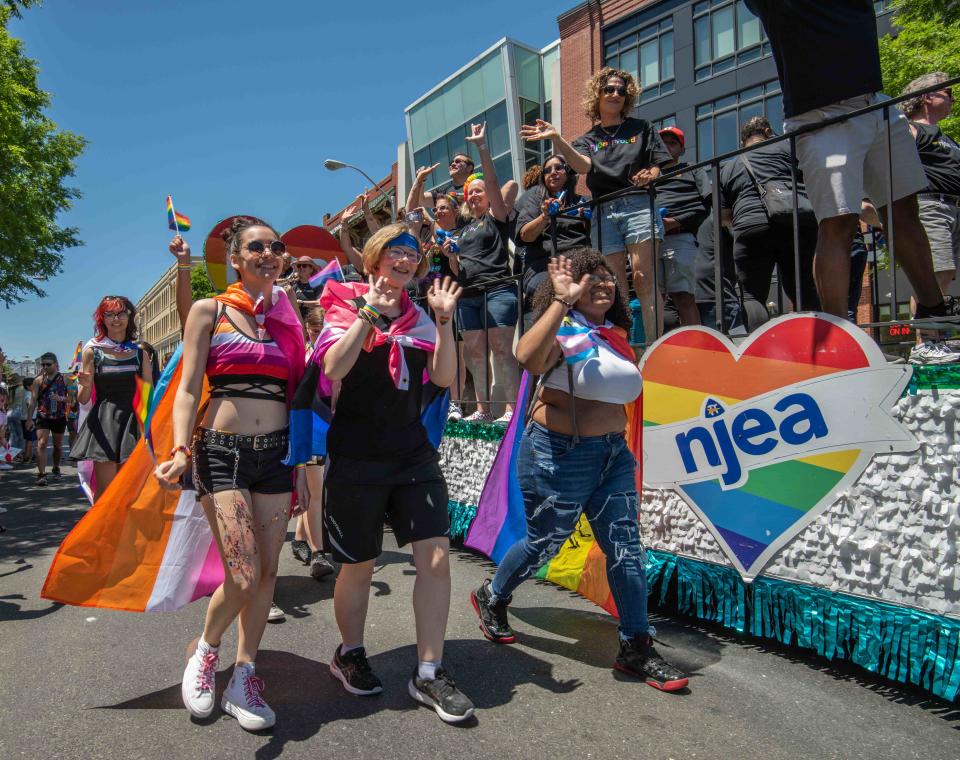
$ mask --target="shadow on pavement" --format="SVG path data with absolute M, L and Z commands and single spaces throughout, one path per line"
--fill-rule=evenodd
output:
M 288 743 L 298 743 L 311 739 L 324 725 L 339 721 L 361 719 L 383 710 L 404 711 L 424 709 L 411 699 L 406 688 L 417 660 L 415 645 L 408 645 L 370 656 L 370 664 L 384 682 L 384 693 L 371 697 L 353 697 L 346 694 L 339 683 L 330 675 L 327 664 L 282 651 L 262 650 L 257 659 L 258 672 L 265 680 L 264 698 L 277 713 L 277 725 L 264 735 L 269 737 L 269 742 L 257 751 L 256 757 L 264 760 L 279 757 Z M 501 647 L 494 663 L 489 660 L 489 642 L 474 640 L 455 640 L 446 642 L 444 660 L 458 682 L 480 711 L 510 703 L 519 684 L 531 683 L 555 694 L 570 693 L 581 685 L 578 680 L 558 680 L 552 676 L 552 665 L 516 647 Z M 184 709 L 178 684 L 114 705 L 106 705 L 94 709 L 139 710 Z M 232 667 L 217 673 L 218 702 L 232 673 Z M 473 719 L 460 726 L 468 729 L 478 723 Z M 219 720 L 232 720 L 221 715 Z
M 15 602 L 28 600 L 23 594 L 9 594 L 4 596 L 0 596 L 0 622 L 10 622 L 30 620 L 44 617 L 61 609 L 64 605 L 60 603 L 50 603 L 49 607 L 39 610 L 22 610 L 20 605 Z

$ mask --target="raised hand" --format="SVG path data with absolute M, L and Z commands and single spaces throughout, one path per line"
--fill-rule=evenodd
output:
M 415 179 L 417 184 L 424 184 L 428 176 L 439 167 L 440 163 L 436 163 L 432 166 L 428 167 L 422 167 L 417 170 Z
M 541 119 L 537 119 L 533 125 L 522 125 L 520 131 L 521 137 L 526 141 L 535 141 L 558 138 L 560 134 L 552 124 Z
M 379 311 L 389 310 L 400 302 L 400 291 L 396 289 L 392 289 L 386 277 L 374 275 L 369 275 L 368 279 L 369 287 L 365 299 L 368 304 Z
M 485 145 L 485 137 L 486 121 L 481 124 L 471 124 L 471 134 L 465 138 L 467 142 L 478 144 L 478 147 Z
M 190 263 L 191 254 L 191 250 L 189 245 L 179 233 L 173 239 L 169 245 L 169 250 L 177 259 L 178 263 L 185 264 Z
M 548 274 L 551 280 L 555 296 L 570 304 L 576 304 L 580 297 L 587 289 L 590 275 L 585 273 L 578 282 L 574 280 L 572 263 L 570 259 L 562 255 L 551 259 L 548 263 Z
M 442 279 L 434 279 L 428 292 L 427 299 L 429 305 L 437 317 L 448 319 L 452 317 L 458 300 L 462 292 L 461 287 L 450 276 L 446 276 Z

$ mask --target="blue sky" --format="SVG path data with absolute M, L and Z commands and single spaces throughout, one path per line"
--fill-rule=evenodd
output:
M 71 181 L 84 195 L 60 223 L 77 227 L 84 245 L 66 252 L 64 271 L 44 286 L 49 295 L 0 310 L 0 345 L 11 359 L 52 350 L 66 363 L 77 341 L 92 336 L 92 313 L 102 294 L 120 293 L 136 301 L 171 262 L 164 210 L 165 194 L 173 193 L 178 210 L 192 218 L 188 240 L 199 255 L 204 236 L 214 223 L 233 212 L 258 214 L 282 231 L 298 224 L 321 223 L 324 211 L 336 212 L 362 191 L 364 180 L 353 171 L 327 172 L 320 164 L 330 156 L 355 164 L 377 179 L 386 175 L 404 136 L 403 108 L 504 35 L 540 47 L 559 37 L 556 16 L 577 4 L 576 0 L 551 4 L 490 0 L 480 3 L 433 3 L 419 8 L 374 0 L 366 2 L 215 0 L 47 0 L 10 25 L 10 32 L 24 41 L 27 54 L 39 62 L 41 86 L 54 96 L 49 115 L 61 126 L 90 140 Z

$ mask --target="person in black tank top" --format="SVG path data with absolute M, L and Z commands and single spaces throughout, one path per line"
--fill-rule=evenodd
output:
M 106 296 L 100 303 L 94 315 L 96 335 L 83 349 L 77 401 L 83 406 L 94 402 L 80 423 L 75 443 L 69 455 L 72 461 L 92 460 L 94 468 L 94 499 L 99 498 L 133 450 L 140 436 L 133 405 L 136 392 L 138 376 L 148 383 L 153 383 L 152 364 L 148 356 L 133 342 L 135 333 L 135 307 L 127 298 L 120 296 Z

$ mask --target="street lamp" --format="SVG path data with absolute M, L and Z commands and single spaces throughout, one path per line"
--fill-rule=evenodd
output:
M 353 165 L 334 159 L 327 159 L 323 161 L 323 166 L 328 170 L 333 171 L 337 171 L 344 168 L 349 168 L 355 170 L 367 179 L 386 200 L 390 207 L 391 213 L 391 218 L 393 222 L 397 222 L 397 216 L 396 205 L 391 199 L 373 179 L 361 169 Z

